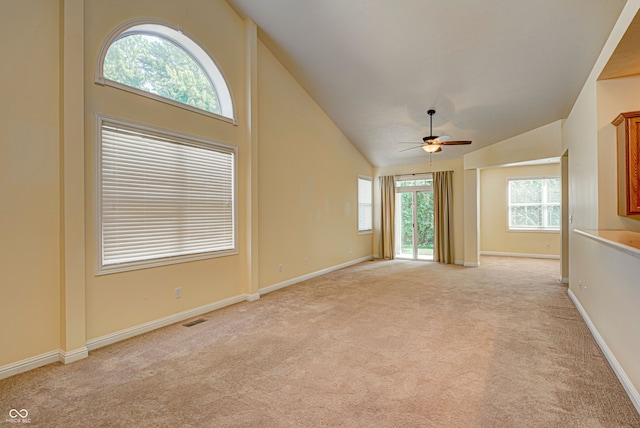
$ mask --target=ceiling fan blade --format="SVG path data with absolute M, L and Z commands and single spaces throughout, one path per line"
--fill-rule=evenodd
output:
M 418 145 L 418 146 L 413 147 L 401 150 L 398 152 L 402 152 L 416 149 L 421 148 L 422 148 L 422 145 Z
M 471 141 L 446 141 L 438 143 L 441 145 L 465 145 L 470 144 L 473 142 Z

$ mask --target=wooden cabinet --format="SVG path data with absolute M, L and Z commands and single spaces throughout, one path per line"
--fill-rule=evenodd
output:
M 634 112 L 622 113 L 611 123 L 617 127 L 617 167 L 618 199 L 618 215 L 640 219 L 640 111 Z

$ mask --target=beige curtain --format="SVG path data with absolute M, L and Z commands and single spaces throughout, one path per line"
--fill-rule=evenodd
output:
M 380 176 L 381 200 L 381 223 L 380 256 L 384 259 L 395 259 L 395 254 L 394 244 L 395 240 L 394 227 L 395 211 L 395 176 Z
M 453 198 L 452 194 L 453 182 L 453 171 L 440 171 L 433 173 L 434 205 L 434 261 L 442 263 L 454 264 L 453 243 Z

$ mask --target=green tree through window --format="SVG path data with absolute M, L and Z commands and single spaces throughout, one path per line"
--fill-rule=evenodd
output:
M 218 96 L 210 80 L 197 62 L 185 51 L 168 40 L 157 36 L 145 34 L 131 34 L 116 40 L 108 49 L 104 63 L 104 77 L 113 81 L 170 99 L 196 108 L 214 113 L 221 114 Z

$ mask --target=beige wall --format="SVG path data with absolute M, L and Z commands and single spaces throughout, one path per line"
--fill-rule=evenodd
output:
M 454 249 L 454 259 L 456 263 L 462 264 L 465 260 L 464 247 L 464 220 L 463 216 L 464 208 L 464 175 L 462 159 L 427 162 L 408 165 L 400 165 L 375 168 L 374 185 L 374 245 L 373 252 L 378 257 L 380 241 L 380 196 L 379 177 L 387 175 L 399 175 L 450 170 L 454 172 L 453 177 L 454 184 L 453 195 L 454 216 L 453 221 Z
M 0 105 L 0 193 L 2 200 L 0 207 L 0 360 L 1 365 L 59 349 L 60 285 L 60 221 L 60 171 L 59 56 L 59 6 L 57 1 L 39 0 L 26 7 L 21 1 L 3 1 L 0 17 L 0 54 L 5 60 L 0 68 L 3 96 Z
M 552 176 L 560 176 L 560 167 L 558 163 L 553 164 L 521 166 L 483 169 L 480 172 L 480 252 L 503 253 L 513 255 L 533 255 L 547 257 L 560 257 L 560 232 L 518 232 L 508 231 L 507 194 L 507 182 L 508 178 Z
M 615 175 L 615 163 L 612 157 L 615 152 L 615 134 L 610 123 L 620 111 L 640 110 L 640 106 L 634 96 L 638 87 L 637 77 L 597 83 L 597 78 L 633 18 L 640 8 L 640 0 L 628 0 L 622 13 L 580 94 L 563 128 L 563 150 L 569 152 L 569 214 L 573 220 L 570 227 L 580 229 L 596 229 L 600 227 L 623 227 L 630 230 L 638 230 L 636 223 L 616 218 L 615 188 L 612 179 Z M 640 264 L 637 258 L 572 232 L 569 241 L 569 280 L 570 290 L 615 360 L 626 378 L 624 385 L 636 399 L 635 405 L 640 407 L 640 365 L 637 358 L 640 348 L 640 339 L 634 326 L 640 325 L 638 278 L 640 274 Z
M 356 259 L 372 256 L 372 234 L 358 236 L 357 188 L 358 174 L 372 177 L 372 167 L 261 42 L 258 49 L 259 163 L 260 251 L 260 284 L 261 288 Z

